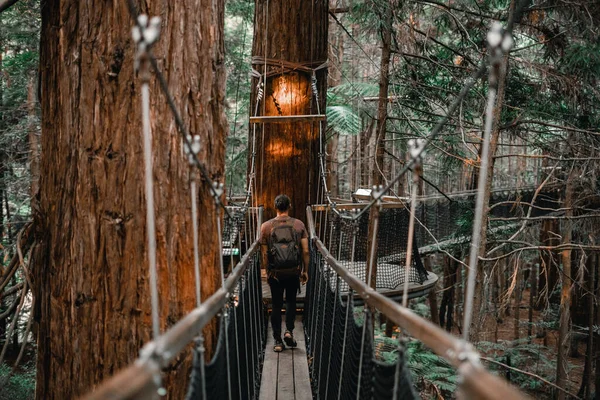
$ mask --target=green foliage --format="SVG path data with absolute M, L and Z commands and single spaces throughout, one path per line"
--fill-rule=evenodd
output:
M 566 48 L 564 55 L 561 61 L 561 66 L 565 73 L 577 75 L 588 81 L 597 79 L 600 75 L 600 43 L 576 43 Z
M 539 344 L 529 342 L 531 338 L 526 337 L 515 341 L 507 341 L 499 343 L 487 342 L 479 342 L 477 345 L 480 350 L 487 354 L 492 354 L 489 358 L 500 363 L 509 365 L 514 368 L 534 373 L 549 381 L 554 381 L 556 373 L 556 354 L 554 350 Z M 542 381 L 531 376 L 514 371 L 510 371 L 510 377 L 511 383 L 526 391 L 532 391 L 536 393 L 539 399 L 544 391 L 550 396 L 550 388 Z M 500 365 L 490 363 L 485 366 L 501 375 L 506 376 L 508 370 Z M 572 369 L 572 365 L 568 365 L 568 370 Z
M 240 194 L 245 191 L 248 148 L 248 129 L 250 110 L 250 85 L 252 29 L 252 20 L 254 12 L 254 2 L 245 0 L 233 0 L 226 3 L 225 33 L 225 63 L 228 73 L 228 78 L 226 84 L 226 100 L 229 106 L 226 110 L 226 114 L 230 129 L 226 144 L 226 180 L 229 195 Z
M 413 381 L 416 383 L 417 387 L 421 386 L 425 383 L 429 383 L 433 384 L 448 395 L 455 392 L 457 383 L 457 376 L 453 367 L 442 358 L 438 356 L 425 347 L 421 342 L 415 341 L 408 341 L 406 348 L 406 353 L 409 369 L 411 370 Z
M 335 106 L 328 106 L 326 110 L 327 116 L 328 128 L 341 135 L 356 135 L 360 133 L 361 123 L 359 116 L 354 111 L 351 107 L 340 105 Z
M 35 367 L 31 363 L 18 369 L 18 371 L 10 377 L 8 382 L 0 391 L 0 400 L 29 400 L 34 398 L 35 388 Z M 10 373 L 11 368 L 3 363 L 0 367 L 0 381 L 4 380 L 6 376 Z

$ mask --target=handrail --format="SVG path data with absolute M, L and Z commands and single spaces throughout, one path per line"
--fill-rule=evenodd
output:
M 384 296 L 368 286 L 335 259 L 316 235 L 311 206 L 308 206 L 306 215 L 311 239 L 328 264 L 367 304 L 376 308 L 390 319 L 447 361 L 453 366 L 458 369 L 463 379 L 463 386 L 466 392 L 471 394 L 476 398 L 505 400 L 510 399 L 527 399 L 527 396 L 501 379 L 489 373 L 479 362 L 479 355 L 470 344 L 453 336 L 434 324 L 415 314 L 410 310 Z
M 260 238 L 257 238 L 225 281 L 224 287 L 218 290 L 198 307 L 193 310 L 158 338 L 146 344 L 142 349 L 139 357 L 134 363 L 107 380 L 94 392 L 83 397 L 84 400 L 119 399 L 148 399 L 150 393 L 158 389 L 154 376 L 164 368 L 186 347 L 223 307 L 227 302 L 229 295 L 234 289 L 248 267 L 251 259 L 259 247 Z

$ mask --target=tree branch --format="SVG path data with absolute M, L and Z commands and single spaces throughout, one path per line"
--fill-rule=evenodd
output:
M 538 375 L 519 369 L 497 361 L 491 359 L 486 357 L 481 356 L 480 358 L 486 361 L 520 373 L 531 377 L 539 380 L 550 386 L 563 392 L 576 399 L 582 400 L 581 398 L 574 394 L 568 391 L 563 388 L 558 386 L 547 380 Z

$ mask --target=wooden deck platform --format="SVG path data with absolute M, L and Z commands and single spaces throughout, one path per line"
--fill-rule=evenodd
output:
M 300 315 L 298 316 L 295 324 L 294 335 L 298 345 L 295 349 L 287 348 L 283 352 L 277 353 L 273 352 L 274 341 L 270 324 L 269 323 L 268 335 L 262 374 L 259 400 L 311 400 L 312 398 L 303 326 Z M 282 332 L 285 332 L 285 326 L 282 326 Z

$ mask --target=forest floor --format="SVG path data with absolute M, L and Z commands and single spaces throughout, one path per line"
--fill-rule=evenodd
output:
M 30 341 L 27 346 L 20 362 L 9 381 L 0 391 L 0 400 L 30 400 L 34 398 L 35 387 L 36 353 L 36 345 Z M 11 345 L 7 352 L 4 364 L 0 365 L 0 380 L 3 382 L 6 376 L 10 373 L 12 368 L 17 358 L 20 349 L 14 350 Z
M 523 371 L 539 376 L 554 384 L 556 380 L 558 329 L 543 328 L 548 325 L 542 312 L 534 309 L 533 313 L 532 336 L 528 337 L 530 290 L 526 289 L 522 294 L 519 316 L 519 339 L 515 340 L 515 325 L 517 321 L 514 314 L 516 307 L 514 296 L 502 321 L 486 324 L 489 329 L 483 331 L 481 336 L 484 340 L 477 345 L 483 356 L 504 363 Z M 545 398 L 553 398 L 553 388 L 537 379 L 514 370 L 509 373 L 507 368 L 483 360 L 483 364 L 488 368 L 501 372 L 506 379 L 525 390 L 536 399 Z M 586 350 L 586 339 L 577 341 L 577 352 L 570 351 L 580 355 L 576 357 L 568 356 L 568 381 L 564 389 L 573 394 L 577 394 L 582 383 Z M 455 334 L 459 334 L 457 328 Z

